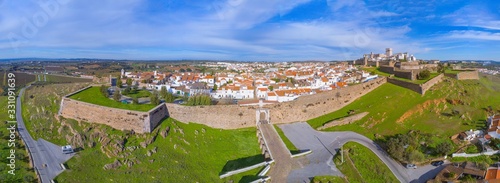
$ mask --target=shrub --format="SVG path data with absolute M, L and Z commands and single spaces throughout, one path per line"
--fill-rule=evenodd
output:
M 429 70 L 423 70 L 425 71 L 421 71 L 419 74 L 418 72 L 417 79 L 422 80 L 428 79 L 429 78 L 431 73 L 430 72 Z

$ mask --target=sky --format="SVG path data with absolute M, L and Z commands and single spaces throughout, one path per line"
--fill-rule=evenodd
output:
M 10 0 L 0 0 L 0 58 L 82 58 L 164 60 L 193 59 L 253 61 L 348 60 L 361 58 L 365 53 L 384 53 L 386 48 L 392 48 L 394 53 L 407 52 L 421 59 L 460 60 L 500 60 L 500 0 L 408 0 L 404 1 L 388 0 L 211 0 L 35 0 L 28 1 Z

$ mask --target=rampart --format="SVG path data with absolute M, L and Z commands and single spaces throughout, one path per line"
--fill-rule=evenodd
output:
M 69 98 L 68 97 L 88 88 L 88 87 L 70 94 L 62 98 L 59 115 L 66 118 L 70 118 L 86 122 L 104 124 L 120 130 L 132 130 L 138 133 L 150 133 L 164 118 L 168 117 L 168 108 L 163 104 L 161 104 L 147 112 L 142 112 L 108 107 L 87 103 Z
M 386 77 L 364 83 L 313 95 L 301 96 L 297 100 L 293 101 L 270 105 L 264 107 L 270 109 L 270 119 L 272 123 L 288 123 L 309 120 L 337 110 L 347 105 L 386 82 Z M 174 104 L 166 104 L 171 117 L 184 122 L 192 122 L 204 124 L 216 128 L 233 129 L 245 127 L 251 127 L 255 126 L 255 112 L 258 107 L 252 106 L 237 106 L 233 105 L 217 106 L 185 106 Z
M 441 82 L 444 76 L 444 74 L 441 74 L 431 79 L 425 83 L 423 84 L 418 84 L 404 81 L 392 78 L 388 78 L 387 81 L 390 83 L 409 89 L 423 95 L 425 94 L 427 90 L 428 90 L 433 86 L 438 83 Z
M 456 78 L 458 80 L 477 80 L 479 79 L 479 75 L 477 70 L 473 71 L 466 71 L 457 73 Z
M 147 112 L 142 112 L 119 109 L 96 105 L 72 99 L 68 96 L 64 97 L 61 103 L 60 115 L 67 118 L 72 118 L 77 120 L 108 125 L 114 128 L 122 130 L 133 130 L 139 133 L 151 132 L 158 124 L 162 119 L 168 116 L 183 122 L 191 122 L 203 124 L 214 128 L 233 129 L 255 126 L 255 114 L 257 106 L 220 105 L 210 106 L 186 106 L 175 104 L 162 104 Z M 270 119 L 272 123 L 288 123 L 309 120 L 337 110 L 349 104 L 358 98 L 368 93 L 387 82 L 387 78 L 383 77 L 368 82 L 316 94 L 312 95 L 302 96 L 293 101 L 264 106 L 270 110 Z
M 389 74 L 393 74 L 397 77 L 413 80 L 417 79 L 416 78 L 417 72 L 416 72 L 412 70 L 401 70 L 394 67 L 388 66 L 380 66 L 379 69 L 381 71 Z

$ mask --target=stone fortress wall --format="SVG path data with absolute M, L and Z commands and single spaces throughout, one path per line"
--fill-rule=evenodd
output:
M 459 80 L 477 80 L 479 79 L 479 75 L 477 70 L 473 70 L 475 71 L 466 71 L 458 73 L 457 72 L 456 79 Z
M 120 130 L 133 130 L 139 133 L 144 133 L 151 132 L 158 124 L 163 119 L 168 116 L 173 118 L 182 122 L 190 122 L 203 124 L 214 128 L 233 129 L 249 127 L 253 127 L 256 125 L 255 116 L 257 106 L 220 105 L 210 106 L 186 106 L 175 104 L 161 104 L 155 108 L 147 112 L 133 111 L 100 106 L 68 98 L 75 93 L 63 97 L 59 115 L 68 118 L 94 123 L 104 124 Z M 263 106 L 270 110 L 270 119 L 272 123 L 287 123 L 304 121 L 324 115 L 342 108 L 362 96 L 368 93 L 387 82 L 387 78 L 383 77 L 368 82 L 316 94 L 299 97 L 297 100 L 281 103 Z
M 313 95 L 303 96 L 293 101 L 270 105 L 263 106 L 270 110 L 270 119 L 271 123 L 289 123 L 303 121 L 318 117 L 337 110 L 349 104 L 358 98 L 373 90 L 386 82 L 386 78 L 384 77 L 364 83 Z M 212 127 L 217 128 L 232 129 L 255 126 L 255 112 L 258 106 L 239 106 L 235 105 L 215 106 L 184 106 L 173 104 L 167 104 L 170 117 L 183 122 L 191 122 L 203 124 Z
M 150 133 L 164 118 L 168 117 L 168 108 L 163 104 L 161 104 L 147 112 L 134 111 L 101 106 L 80 101 L 69 98 L 70 96 L 93 86 L 90 86 L 77 91 L 63 97 L 59 111 L 59 115 L 66 118 L 70 118 L 86 122 L 104 124 L 120 130 L 133 130 L 137 133 Z
M 444 74 L 441 74 L 437 76 L 422 84 L 418 84 L 404 81 L 392 78 L 388 78 L 387 81 L 390 83 L 409 89 L 418 93 L 422 95 L 424 95 L 426 92 L 428 90 L 433 86 L 443 80 Z

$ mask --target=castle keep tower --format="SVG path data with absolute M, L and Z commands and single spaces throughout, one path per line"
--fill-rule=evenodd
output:
M 388 57 L 392 56 L 392 48 L 386 48 L 386 56 Z

